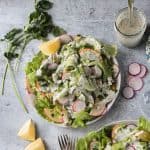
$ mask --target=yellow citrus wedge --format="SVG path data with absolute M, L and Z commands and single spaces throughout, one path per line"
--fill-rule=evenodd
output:
M 49 56 L 50 55 L 56 53 L 59 49 L 61 45 L 60 39 L 59 38 L 55 38 L 55 39 L 45 42 L 42 43 L 39 47 L 40 51 L 44 54 Z
M 43 142 L 41 138 L 38 138 L 38 139 L 28 145 L 25 149 L 26 150 L 45 150 L 45 147 Z
M 25 140 L 32 141 L 36 140 L 35 139 L 35 125 L 31 119 L 27 121 L 22 127 L 19 131 L 18 134 L 19 137 Z

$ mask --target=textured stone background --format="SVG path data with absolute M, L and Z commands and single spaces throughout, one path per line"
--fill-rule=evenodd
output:
M 28 106 L 29 110 L 29 114 L 25 114 L 22 110 L 16 98 L 12 89 L 12 85 L 9 76 L 7 78 L 5 93 L 6 96 L 0 97 L 0 150 L 22 150 L 29 143 L 19 139 L 16 135 L 18 130 L 27 119 L 31 117 L 37 124 L 38 136 L 41 136 L 44 140 L 46 144 L 48 149 L 54 150 L 59 149 L 57 141 L 57 137 L 59 134 L 66 133 L 73 136 L 81 136 L 90 131 L 98 128 L 107 123 L 118 120 L 131 119 L 136 119 L 142 115 L 146 115 L 144 112 L 150 108 L 150 103 L 149 106 L 145 104 L 142 94 L 149 92 L 150 88 L 150 80 L 149 75 L 144 79 L 145 85 L 141 92 L 138 92 L 135 98 L 129 101 L 125 100 L 120 96 L 119 98 L 111 110 L 104 118 L 92 125 L 91 125 L 84 129 L 66 129 L 54 126 L 45 121 L 41 118 Z M 123 86 L 124 84 L 124 77 L 126 73 L 127 67 L 128 64 L 134 61 L 145 64 L 150 70 L 150 64 L 147 64 L 144 48 L 145 48 L 145 43 L 138 47 L 134 49 L 129 49 L 122 46 L 117 41 L 113 27 L 116 12 L 127 5 L 127 0 L 62 0 L 54 0 L 54 7 L 50 12 L 53 16 L 54 21 L 59 25 L 65 28 L 69 33 L 74 34 L 78 34 L 91 35 L 95 37 L 104 41 L 117 44 L 119 48 L 119 52 L 118 57 L 123 77 Z M 22 27 L 27 19 L 27 15 L 32 11 L 33 7 L 33 0 L 0 0 L 0 38 L 8 31 L 13 27 Z M 26 104 L 27 104 L 26 99 L 24 88 L 24 69 L 25 65 L 32 57 L 34 53 L 38 51 L 38 41 L 33 41 L 27 48 L 24 54 L 19 72 L 16 74 L 18 86 Z M 136 0 L 136 6 L 144 11 L 147 17 L 147 21 L 150 22 L 150 0 Z M 0 44 L 0 76 L 1 78 L 4 71 L 4 64 L 3 51 L 4 45 Z M 142 112 L 141 106 L 144 108 Z M 150 118 L 150 114 L 146 116 Z

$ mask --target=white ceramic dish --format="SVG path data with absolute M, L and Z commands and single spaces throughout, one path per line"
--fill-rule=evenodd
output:
M 121 83 L 121 73 L 119 68 L 119 71 L 119 72 L 116 77 L 116 86 L 117 84 L 116 88 L 116 92 L 114 96 L 109 103 L 106 104 L 106 108 L 104 112 L 103 111 L 102 115 L 99 116 L 94 118 L 93 120 L 87 122 L 86 125 L 88 125 L 92 124 L 97 121 L 101 119 L 111 108 L 116 100 L 119 94 Z M 33 94 L 29 94 L 27 91 L 27 95 L 28 97 L 27 99 L 29 100 L 29 104 L 35 109 L 33 110 L 36 110 L 34 100 L 34 96 Z M 113 60 L 113 64 L 118 66 L 119 67 L 119 64 L 116 58 L 114 56 Z M 50 122 L 50 123 L 63 127 L 71 127 L 63 124 L 61 124 Z M 26 86 L 27 88 L 27 85 Z

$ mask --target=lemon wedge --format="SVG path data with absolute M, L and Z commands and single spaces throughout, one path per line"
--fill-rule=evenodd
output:
M 38 138 L 38 139 L 28 145 L 25 149 L 26 150 L 45 150 L 45 147 L 43 142 L 41 138 Z
M 57 52 L 59 49 L 61 45 L 60 39 L 59 38 L 55 38 L 55 39 L 45 42 L 42 43 L 39 47 L 39 48 L 43 54 L 48 55 L 48 56 Z
M 18 134 L 19 137 L 25 140 L 32 141 L 36 140 L 35 139 L 35 126 L 32 120 L 30 118 L 22 127 L 19 131 Z

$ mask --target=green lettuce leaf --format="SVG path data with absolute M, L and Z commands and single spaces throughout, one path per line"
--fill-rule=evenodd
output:
M 50 108 L 50 109 L 54 107 L 54 106 L 51 101 L 51 100 L 46 97 L 44 97 L 39 94 L 37 94 L 35 100 L 35 106 L 37 110 L 39 113 L 40 114 L 43 116 L 44 116 L 43 111 L 44 108 Z
M 36 74 L 37 68 L 38 70 L 40 66 L 42 61 L 48 56 L 43 55 L 40 51 L 39 53 L 36 54 L 34 58 L 33 58 L 31 62 L 28 63 L 25 69 L 25 70 L 27 77 L 27 78 L 29 82 L 31 87 L 34 87 L 35 85 L 36 80 L 37 80 Z
M 35 106 L 39 114 L 42 114 L 40 115 L 44 116 L 43 112 L 44 108 L 50 108 L 51 107 L 48 99 L 46 99 L 42 98 L 44 99 L 40 100 L 39 99 L 35 101 Z
M 115 45 L 105 44 L 103 45 L 104 47 L 103 51 L 106 56 L 111 57 L 115 57 L 117 54 L 117 46 Z
M 79 139 L 77 142 L 76 146 L 76 150 L 88 150 L 90 146 L 90 143 L 93 142 L 94 139 L 97 143 L 95 146 L 95 150 L 103 150 L 105 149 L 107 144 L 110 143 L 111 143 L 111 141 L 107 134 L 107 129 L 102 129 L 101 131 L 97 132 L 91 132 L 84 138 Z
M 44 55 L 40 52 L 36 54 L 34 58 L 33 58 L 31 62 L 28 63 L 25 69 L 25 71 L 27 75 L 31 73 L 37 71 L 35 70 L 39 69 L 40 66 L 42 61 L 45 59 L 46 59 L 47 56 Z
M 112 145 L 112 150 L 125 150 L 125 145 L 127 145 L 122 142 L 119 142 Z
M 138 124 L 138 128 L 141 130 L 143 130 L 147 132 L 150 132 L 150 121 L 144 118 L 145 117 L 140 117 L 139 120 Z
M 88 144 L 85 138 L 81 138 L 77 141 L 76 146 L 76 150 L 88 150 Z
M 28 74 L 27 78 L 29 82 L 31 87 L 35 86 L 36 81 L 37 77 L 36 76 L 36 72 L 34 72 L 36 71 L 32 72 L 29 74 Z
M 96 65 L 100 65 L 99 66 L 103 71 L 103 78 L 105 81 L 108 77 L 112 77 L 113 73 L 112 64 L 111 65 L 109 61 L 108 63 L 108 60 L 106 58 L 99 63 Z
M 80 112 L 75 114 L 75 119 L 73 121 L 72 125 L 74 128 L 81 127 L 85 127 L 86 126 L 85 122 L 91 119 L 91 117 L 88 112 L 82 111 Z

